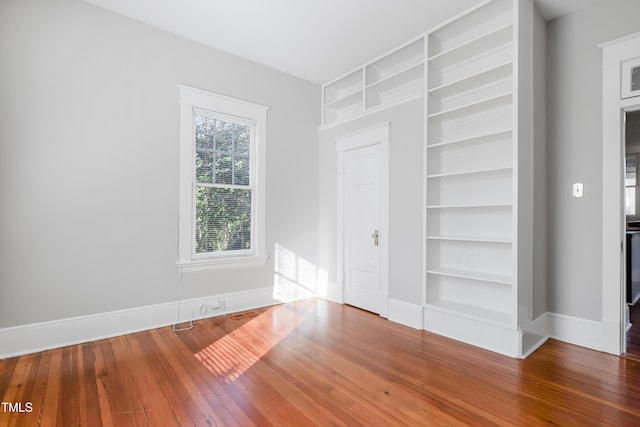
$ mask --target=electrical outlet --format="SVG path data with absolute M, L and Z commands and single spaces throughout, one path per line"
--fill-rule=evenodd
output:
M 218 299 L 218 300 L 209 304 L 209 309 L 213 310 L 224 309 L 225 307 L 225 301 L 221 299 Z

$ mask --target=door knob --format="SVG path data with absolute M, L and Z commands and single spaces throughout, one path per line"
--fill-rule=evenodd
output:
M 371 237 L 374 239 L 374 246 L 379 246 L 379 230 L 374 230 L 374 232 Z

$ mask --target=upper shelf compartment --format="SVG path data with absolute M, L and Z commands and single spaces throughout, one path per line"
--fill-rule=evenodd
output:
M 323 125 L 333 126 L 344 121 L 358 117 L 364 114 L 421 97 L 424 93 L 424 79 L 425 37 L 420 37 L 385 55 L 349 74 L 328 84 L 323 86 L 323 110 L 324 114 Z
M 368 87 L 374 85 L 383 81 L 410 71 L 417 65 L 424 63 L 424 39 L 421 38 L 393 52 L 370 64 L 366 68 L 366 82 Z
M 363 94 L 364 86 L 364 82 L 363 69 L 359 69 L 341 78 L 328 84 L 323 87 L 323 119 L 324 123 L 336 122 L 356 115 L 362 112 L 364 107 L 364 98 Z
M 446 68 L 458 64 L 463 61 L 467 61 L 471 58 L 481 55 L 485 55 L 489 52 L 501 49 L 512 44 L 513 38 L 513 26 L 510 22 L 496 29 L 491 30 L 463 43 L 441 51 L 428 58 L 430 62 L 442 68 Z
M 430 60 L 449 55 L 445 55 L 464 49 L 466 53 L 473 53 L 475 49 L 485 50 L 487 41 L 492 43 L 504 41 L 503 37 L 505 36 L 513 21 L 512 12 L 512 0 L 497 0 L 481 7 L 469 14 L 431 33 L 429 37 L 429 50 L 428 55 Z M 508 38 L 513 38 L 510 33 Z
M 327 106 L 338 102 L 345 98 L 349 97 L 355 93 L 362 90 L 363 86 L 363 81 L 362 70 L 357 70 L 344 77 L 329 84 L 324 87 L 324 105 Z
M 398 73 L 396 73 L 387 78 L 378 81 L 366 89 L 367 108 L 372 108 L 381 105 L 389 104 L 393 102 L 415 94 L 424 94 L 424 64 L 420 63 Z
M 409 98 L 415 95 L 421 95 L 424 91 L 424 38 L 422 37 L 394 51 L 371 63 L 365 67 L 366 89 L 366 109 L 390 104 L 394 102 Z
M 493 65 L 485 69 L 471 73 L 466 77 L 455 80 L 448 83 L 438 85 L 429 89 L 429 94 L 436 96 L 440 99 L 444 99 L 458 96 L 466 92 L 473 91 L 480 87 L 492 84 L 497 81 L 511 77 L 513 73 L 513 63 L 510 61 L 505 61 L 497 65 Z

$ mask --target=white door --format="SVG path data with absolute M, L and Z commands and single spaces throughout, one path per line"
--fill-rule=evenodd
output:
M 381 240 L 388 237 L 381 234 L 381 144 L 376 144 L 346 151 L 343 154 L 343 229 L 343 295 L 345 303 L 379 314 L 386 314 L 385 307 L 387 296 L 383 289 L 381 279 Z

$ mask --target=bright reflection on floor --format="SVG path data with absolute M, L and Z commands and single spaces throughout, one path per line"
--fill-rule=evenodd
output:
M 315 296 L 327 297 L 328 285 L 328 276 L 327 271 L 319 268 L 305 259 L 297 255 L 292 251 L 279 244 L 275 244 L 274 281 L 274 289 L 273 298 L 279 301 L 288 302 L 308 298 Z
M 196 359 L 202 363 L 212 374 L 221 376 L 228 382 L 232 382 L 244 373 L 254 364 L 270 351 L 284 338 L 292 331 L 301 324 L 304 318 L 283 306 L 273 307 L 261 314 L 247 321 L 240 327 L 195 354 Z

